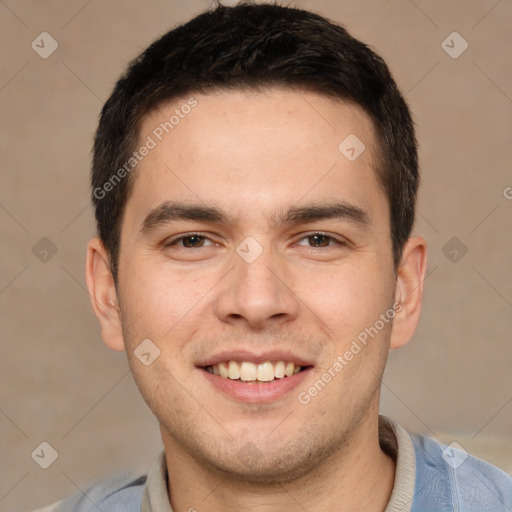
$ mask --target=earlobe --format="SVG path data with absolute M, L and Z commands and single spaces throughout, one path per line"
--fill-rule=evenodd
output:
M 416 236 L 409 238 L 404 247 L 400 264 L 397 273 L 397 277 L 395 293 L 396 313 L 393 323 L 391 338 L 390 348 L 394 349 L 402 347 L 410 341 L 416 329 L 420 315 L 427 261 L 427 244 L 423 237 Z
M 103 341 L 110 348 L 117 351 L 121 351 L 125 349 L 124 340 L 122 333 L 120 317 L 120 312 L 115 284 L 110 267 L 110 258 L 103 244 L 99 238 L 94 238 L 89 241 L 87 248 L 86 267 L 86 281 L 93 310 L 99 322 Z

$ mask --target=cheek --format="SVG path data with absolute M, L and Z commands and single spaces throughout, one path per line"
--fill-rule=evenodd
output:
M 169 338 L 177 338 L 176 334 L 186 328 L 189 319 L 198 314 L 206 302 L 205 297 L 210 287 L 209 279 L 178 272 L 171 272 L 163 265 L 148 265 L 142 259 L 138 262 L 134 260 L 132 264 L 124 267 L 124 275 L 119 290 L 121 299 L 123 328 L 126 332 L 126 336 L 135 342 L 139 339 L 149 338 L 157 342 Z
M 362 268 L 347 265 L 335 273 L 330 272 L 324 276 L 316 274 L 314 278 L 302 277 L 301 292 L 300 296 L 306 306 L 313 311 L 317 316 L 329 329 L 334 339 L 339 340 L 339 344 L 347 344 L 363 330 L 375 324 L 381 314 L 385 313 L 392 304 L 393 292 L 392 286 L 375 270 L 366 266 Z

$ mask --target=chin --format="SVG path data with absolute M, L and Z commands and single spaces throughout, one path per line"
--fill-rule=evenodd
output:
M 304 431 L 291 442 L 285 443 L 283 437 L 273 446 L 264 446 L 262 442 L 258 442 L 258 446 L 249 442 L 236 451 L 229 454 L 209 451 L 202 460 L 213 469 L 231 480 L 237 480 L 241 483 L 266 486 L 273 484 L 283 484 L 301 479 L 313 471 L 322 467 L 341 447 L 343 440 L 337 439 L 330 439 L 321 435 L 315 435 L 311 432 L 306 435 Z
M 251 462 L 242 462 L 237 460 L 234 465 L 232 460 L 221 463 L 217 460 L 212 463 L 219 472 L 223 474 L 231 480 L 238 480 L 245 484 L 268 486 L 273 484 L 277 485 L 296 480 L 306 475 L 312 469 L 311 465 L 306 461 L 300 460 L 284 460 L 289 458 L 289 456 L 281 457 L 269 456 L 261 454 L 259 459 Z

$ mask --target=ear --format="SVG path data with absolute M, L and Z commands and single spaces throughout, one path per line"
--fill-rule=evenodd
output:
M 423 237 L 413 236 L 406 242 L 402 254 L 402 258 L 397 273 L 397 279 L 395 291 L 395 314 L 391 336 L 390 348 L 394 349 L 402 347 L 410 341 L 416 329 L 420 316 L 427 262 L 427 246 L 426 241 Z
M 115 285 L 110 266 L 110 258 L 107 251 L 99 238 L 93 238 L 88 244 L 87 248 L 86 267 L 86 282 L 93 310 L 99 322 L 103 341 L 110 348 L 117 351 L 121 351 L 125 349 L 124 339 L 122 335 L 120 316 L 120 312 Z

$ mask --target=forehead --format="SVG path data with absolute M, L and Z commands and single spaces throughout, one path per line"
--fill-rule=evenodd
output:
M 222 204 L 237 215 L 257 206 L 260 213 L 266 211 L 272 215 L 278 205 L 285 206 L 298 203 L 305 198 L 313 200 L 323 197 L 347 199 L 365 206 L 370 211 L 379 209 L 386 199 L 378 180 L 374 162 L 376 142 L 372 123 L 368 115 L 358 106 L 309 92 L 276 88 L 262 91 L 224 91 L 186 96 L 163 105 L 145 117 L 140 127 L 139 146 L 146 144 L 152 146 L 139 165 L 136 173 L 130 201 L 140 208 L 151 208 L 160 202 L 176 199 L 202 201 L 211 204 Z

